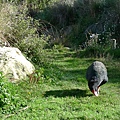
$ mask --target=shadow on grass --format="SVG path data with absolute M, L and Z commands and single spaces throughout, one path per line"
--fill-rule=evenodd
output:
M 43 95 L 46 97 L 52 96 L 57 97 L 80 97 L 93 96 L 91 94 L 87 94 L 87 90 L 76 89 L 73 89 L 69 90 L 57 90 L 45 91 L 47 92 Z
M 69 80 L 69 81 L 73 80 L 81 82 L 86 83 L 86 80 L 82 78 L 85 78 L 86 76 L 86 69 L 82 68 L 84 69 L 77 67 L 76 66 L 78 65 L 75 66 L 71 64 L 68 65 L 53 65 L 48 68 L 47 67 L 44 71 L 44 75 L 50 78 L 54 78 L 52 79 L 56 78 L 58 80 Z

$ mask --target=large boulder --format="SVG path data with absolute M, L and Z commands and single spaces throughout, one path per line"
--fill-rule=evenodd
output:
M 0 72 L 3 72 L 3 76 L 4 74 L 6 78 L 7 77 L 11 82 L 15 82 L 26 78 L 26 77 L 34 72 L 35 68 L 22 54 L 20 50 L 18 48 L 8 47 L 0 47 Z

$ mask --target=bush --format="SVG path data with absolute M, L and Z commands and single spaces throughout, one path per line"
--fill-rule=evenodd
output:
M 105 49 L 101 46 L 99 45 L 94 45 L 96 46 L 91 46 L 87 47 L 85 52 L 85 56 L 90 57 L 96 57 L 100 58 L 101 57 L 105 57 L 106 53 Z
M 28 58 L 28 59 L 34 63 L 35 64 L 39 66 L 43 66 L 45 64 L 49 62 L 49 60 L 47 56 L 48 56 L 48 52 L 44 49 L 44 46 L 47 44 L 46 41 L 49 37 L 47 37 L 43 35 L 44 36 L 34 38 L 32 37 L 28 37 L 24 39 L 23 39 L 21 43 L 19 43 L 19 47 Z
M 112 49 L 108 51 L 110 54 L 111 55 L 115 58 L 120 58 L 120 48 L 116 49 Z
M 96 43 L 98 44 L 94 44 L 90 46 L 88 46 L 85 50 L 85 54 L 84 52 L 85 55 L 83 56 L 90 57 L 94 57 L 99 58 L 108 56 L 107 55 L 109 50 L 111 49 L 109 43 L 103 44 Z
M 47 53 L 44 48 L 47 43 L 47 41 L 49 38 L 49 37 L 38 34 L 38 33 L 37 29 L 39 25 L 40 26 L 42 27 L 39 29 L 43 29 L 43 26 L 36 20 L 35 20 L 29 16 L 28 15 L 29 12 L 28 11 L 27 4 L 25 3 L 24 2 L 21 6 L 21 3 L 18 7 L 16 4 L 12 3 L 4 3 L 0 5 L 0 37 L 1 39 L 9 42 L 12 47 L 16 47 L 20 49 L 29 59 L 30 60 L 36 64 L 41 65 L 41 63 L 44 63 L 49 61 L 50 60 L 45 60 L 47 57 Z
M 27 105 L 26 104 L 26 103 L 24 99 L 19 97 L 18 95 L 15 90 L 16 90 L 14 86 L 14 84 L 8 82 L 5 78 L 1 72 L 0 73 L 0 112 L 3 114 L 10 114 L 15 112 L 21 108 Z

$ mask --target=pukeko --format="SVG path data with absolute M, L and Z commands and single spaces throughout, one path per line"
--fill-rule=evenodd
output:
M 86 78 L 88 81 L 88 85 L 90 90 L 95 96 L 99 96 L 99 94 L 100 86 L 106 83 L 107 82 L 108 82 L 107 70 L 105 66 L 102 62 L 98 61 L 96 61 L 92 63 L 88 68 L 86 74 Z

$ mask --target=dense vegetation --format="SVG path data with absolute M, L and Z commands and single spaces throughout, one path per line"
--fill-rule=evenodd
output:
M 102 49 L 102 51 L 97 50 L 97 53 L 101 52 L 114 54 L 110 49 L 110 39 L 117 39 L 117 49 L 120 45 L 120 32 L 119 34 L 120 28 L 120 1 L 116 0 L 112 1 L 113 0 L 68 0 L 64 1 L 58 0 L 34 0 L 36 1 L 30 0 L 23 1 L 15 0 L 10 0 L 6 2 L 1 0 L 0 11 L 0 38 L 6 40 L 10 42 L 11 46 L 17 46 L 23 52 L 31 59 L 35 62 L 39 61 L 38 63 L 42 61 L 33 59 L 35 58 L 40 59 L 36 56 L 42 56 L 39 58 L 43 58 L 44 52 L 43 48 L 52 48 L 56 44 L 61 44 L 70 48 L 75 49 L 84 48 L 84 43 L 90 39 L 88 33 L 100 34 L 99 38 L 102 42 L 102 44 L 98 44 L 90 49 L 96 50 L 98 47 Z M 35 51 L 32 50 L 39 44 L 39 49 L 35 49 Z M 29 44 L 25 45 L 29 40 Z M 118 50 L 119 53 L 119 49 Z
M 120 1 L 118 0 L 74 0 L 68 0 L 64 1 L 60 0 L 6 0 L 8 1 L 0 0 L 0 40 L 9 42 L 11 46 L 19 48 L 26 57 L 28 59 L 35 65 L 36 69 L 33 79 L 28 79 L 24 80 L 20 83 L 13 84 L 8 82 L 4 75 L 0 71 L 0 118 L 5 119 L 14 119 L 49 120 L 91 120 L 95 119 L 99 120 L 103 119 L 110 120 L 114 119 L 119 120 L 120 112 L 120 81 L 119 83 L 120 71 L 119 69 L 120 65 L 119 61 L 120 55 L 120 47 L 119 49 L 120 41 Z M 99 60 L 105 63 L 108 69 L 109 81 L 106 85 L 101 88 L 100 97 L 97 98 L 93 96 L 88 89 L 87 82 L 85 78 L 85 73 L 88 66 L 95 60 Z M 100 34 L 99 38 L 102 42 L 85 47 L 81 46 L 89 39 L 88 32 Z M 117 48 L 112 50 L 110 39 L 113 38 L 117 39 Z

